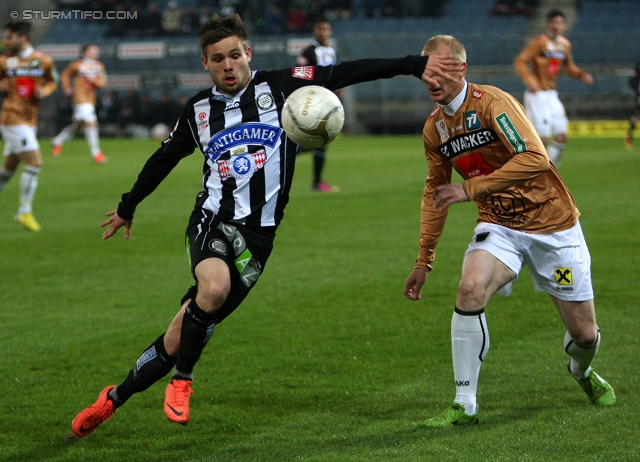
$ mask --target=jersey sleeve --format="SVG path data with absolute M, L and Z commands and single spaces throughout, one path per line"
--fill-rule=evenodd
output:
M 535 75 L 529 67 L 529 65 L 537 55 L 539 51 L 538 39 L 536 38 L 529 43 L 516 57 L 514 61 L 514 67 L 516 71 L 521 78 L 525 85 L 525 86 L 530 87 L 539 85 Z
M 436 187 L 451 182 L 452 170 L 451 164 L 442 156 L 436 146 L 431 143 L 427 135 L 423 132 L 423 142 L 428 164 L 428 174 L 423 193 L 421 204 L 419 248 L 418 256 L 414 265 L 414 269 L 422 269 L 428 272 L 432 270 L 432 263 L 435 258 L 435 250 L 444 229 L 448 210 L 438 211 L 433 206 L 432 194 Z
M 268 77 L 277 82 L 286 97 L 298 88 L 309 85 L 317 85 L 325 87 L 333 91 L 358 83 L 380 79 L 387 79 L 399 75 L 414 75 L 420 79 L 427 63 L 428 56 L 409 55 L 403 58 L 389 59 L 369 59 L 346 61 L 339 64 L 327 66 L 306 66 L 267 72 Z
M 566 45 L 566 56 L 563 68 L 564 72 L 571 77 L 577 79 L 581 79 L 587 74 L 583 70 L 578 67 L 573 60 L 571 46 L 567 40 Z
M 317 66 L 317 59 L 315 54 L 314 47 L 310 46 L 303 50 L 303 51 L 298 57 L 296 61 L 297 66 Z
M 524 110 L 514 98 L 505 95 L 505 97 L 495 99 L 489 103 L 485 112 L 483 124 L 493 129 L 512 156 L 500 168 L 485 176 L 477 176 L 466 180 L 464 187 L 468 197 L 473 200 L 478 200 L 487 195 L 508 189 L 510 187 L 526 182 L 547 171 L 550 166 L 548 157 L 545 149 L 533 126 L 528 119 Z
M 123 195 L 117 211 L 118 215 L 125 220 L 133 219 L 137 205 L 155 190 L 159 185 L 179 162 L 183 158 L 193 153 L 197 145 L 191 127 L 191 121 L 194 117 L 193 106 L 190 99 L 183 110 L 174 129 L 169 136 L 148 160 L 143 167 L 131 191 Z
M 71 90 L 71 80 L 78 72 L 78 62 L 74 61 L 65 68 L 60 75 L 61 85 L 62 89 L 66 92 Z
M 51 95 L 56 89 L 58 85 L 59 77 L 56 69 L 55 62 L 49 57 L 47 57 L 43 66 L 45 70 L 44 79 L 42 87 L 41 97 L 43 98 Z
M 100 63 L 99 68 L 99 73 L 97 77 L 93 82 L 93 84 L 96 88 L 101 89 L 105 87 L 107 83 L 107 76 L 106 72 L 105 67 L 104 65 Z

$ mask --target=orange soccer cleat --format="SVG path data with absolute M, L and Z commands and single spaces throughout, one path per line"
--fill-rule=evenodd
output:
M 62 145 L 53 145 L 51 149 L 51 153 L 54 157 L 58 157 L 61 153 L 62 151 Z
M 190 418 L 189 400 L 191 394 L 195 394 L 191 388 L 192 380 L 182 380 L 174 378 L 167 386 L 165 393 L 164 411 L 168 418 L 172 421 L 183 425 L 187 424 Z
M 93 155 L 93 161 L 97 164 L 103 164 L 107 163 L 108 159 L 102 152 L 96 153 L 98 154 Z
M 101 391 L 97 400 L 94 404 L 80 412 L 75 418 L 72 423 L 72 432 L 78 437 L 83 437 L 91 433 L 100 425 L 111 418 L 116 409 L 112 400 L 108 399 L 108 392 L 116 386 L 111 384 Z

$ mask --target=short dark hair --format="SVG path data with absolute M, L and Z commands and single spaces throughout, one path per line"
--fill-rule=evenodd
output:
M 81 52 L 84 53 L 88 50 L 87 49 L 93 46 L 97 46 L 93 43 L 87 43 L 82 46 Z
M 547 22 L 558 16 L 561 16 L 564 20 L 565 18 L 565 16 L 562 10 L 558 9 L 552 9 L 547 13 L 546 18 L 546 20 Z
M 329 19 L 326 16 L 320 15 L 314 19 L 314 25 L 320 24 L 323 23 L 330 23 Z
M 31 23 L 27 21 L 10 21 L 3 27 L 6 29 L 21 36 L 23 35 L 30 36 L 31 28 Z
M 208 45 L 214 44 L 228 37 L 235 36 L 239 38 L 246 50 L 248 47 L 248 35 L 247 30 L 239 15 L 236 13 L 222 17 L 215 14 L 200 27 L 197 33 L 198 37 L 198 42 L 201 49 L 202 55 L 206 57 L 206 49 Z

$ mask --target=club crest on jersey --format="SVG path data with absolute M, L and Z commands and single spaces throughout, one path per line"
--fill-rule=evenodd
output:
M 437 130 L 440 135 L 441 141 L 445 142 L 450 138 L 449 133 L 444 119 L 442 119 L 436 122 L 435 121 L 435 125 Z
M 307 80 L 313 80 L 314 76 L 314 66 L 303 66 L 301 67 L 296 67 L 292 68 L 292 77 Z
M 234 155 L 228 160 L 218 161 L 218 169 L 221 179 L 232 177 L 236 179 L 241 179 L 250 178 L 255 172 L 263 167 L 266 161 L 266 154 L 264 150 L 259 151 L 253 154 L 246 152 L 246 150 L 239 149 L 234 151 Z M 236 152 L 242 152 L 242 154 L 236 154 Z
M 216 161 L 220 156 L 223 153 L 239 146 L 253 144 L 253 145 L 266 146 L 273 148 L 278 143 L 283 132 L 283 129 L 267 124 L 256 122 L 250 122 L 225 129 L 215 134 L 210 140 L 204 151 L 205 156 L 212 161 Z
M 485 92 L 478 90 L 474 90 L 473 93 L 473 98 L 477 99 L 481 99 L 484 96 Z
M 267 110 L 273 107 L 274 103 L 274 99 L 273 95 L 269 92 L 265 92 L 258 95 L 257 95 L 256 99 L 256 103 L 258 107 L 262 110 Z
M 467 131 L 475 130 L 480 128 L 481 124 L 477 116 L 477 114 L 475 110 L 471 110 L 473 111 L 468 111 L 464 114 L 465 126 Z

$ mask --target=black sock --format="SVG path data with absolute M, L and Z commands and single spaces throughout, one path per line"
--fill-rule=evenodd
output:
M 325 160 L 325 156 L 324 152 L 320 151 L 314 151 L 313 155 L 314 163 L 314 186 L 321 182 L 321 176 Z
M 173 376 L 180 379 L 188 379 L 192 380 L 193 369 L 212 334 L 214 326 L 213 317 L 198 306 L 194 297 L 185 310 L 182 323 L 180 342 L 176 370 Z
M 115 406 L 118 407 L 125 403 L 133 394 L 144 391 L 156 382 L 168 374 L 176 363 L 176 358 L 169 356 L 164 346 L 163 341 L 165 334 L 162 334 L 159 338 L 146 349 L 144 351 L 136 363 L 135 367 L 131 369 L 125 381 L 110 391 L 108 396 L 113 401 Z

